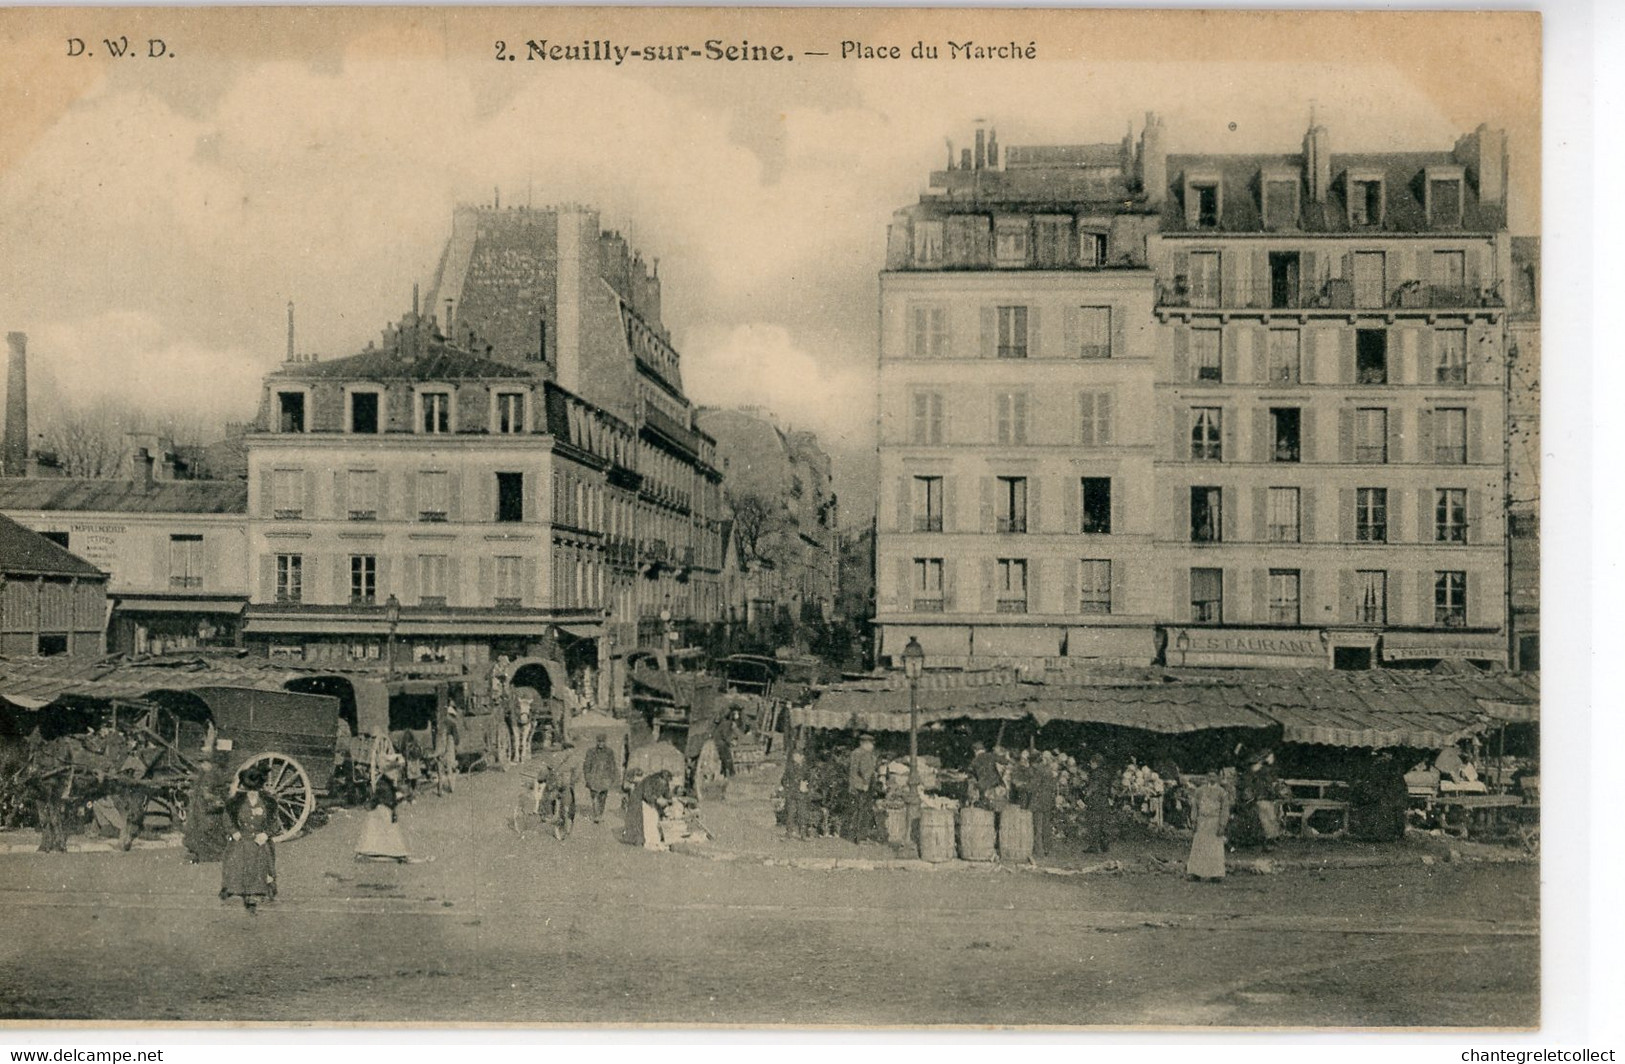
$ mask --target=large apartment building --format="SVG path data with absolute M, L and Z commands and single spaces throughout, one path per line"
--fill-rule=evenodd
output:
M 1162 121 L 1149 115 L 1139 143 L 1008 148 L 978 132 L 975 148 L 932 177 L 930 192 L 893 218 L 881 288 L 881 493 L 877 571 L 881 654 L 894 655 L 911 635 L 942 664 L 1019 660 L 1361 667 L 1507 659 L 1504 473 L 1506 287 L 1511 273 L 1504 136 L 1482 127 L 1443 152 L 1334 155 L 1326 128 L 1311 127 L 1297 155 L 1170 155 Z

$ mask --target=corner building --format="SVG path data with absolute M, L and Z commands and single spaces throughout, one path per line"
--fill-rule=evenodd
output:
M 978 661 L 1058 658 L 1232 666 L 1372 667 L 1507 661 L 1505 556 L 1506 292 L 1511 276 L 1504 135 L 1482 126 L 1446 151 L 1334 156 L 1326 128 L 1313 126 L 1296 156 L 1169 155 L 1162 121 L 1151 115 L 1137 144 L 1009 149 L 1001 163 L 992 144 L 932 179 L 932 192 L 894 220 L 882 289 L 880 618 L 883 655 L 917 634 L 928 651 Z M 915 505 L 930 496 L 934 464 L 944 476 L 943 533 Z M 937 557 L 944 572 L 940 609 L 932 599 Z

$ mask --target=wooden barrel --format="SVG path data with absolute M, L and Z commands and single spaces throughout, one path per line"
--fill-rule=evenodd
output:
M 968 807 L 960 812 L 959 844 L 961 857 L 968 861 L 993 861 L 995 856 L 996 830 L 995 814 L 990 810 Z
M 909 826 L 909 812 L 907 807 L 896 807 L 886 806 L 885 811 L 885 823 L 886 839 L 891 845 L 900 847 L 909 845 L 911 841 Z
M 1033 847 L 1033 824 L 1031 811 L 1010 805 L 1000 813 L 998 819 L 998 848 L 1000 858 L 1005 861 L 1025 862 L 1031 859 Z
M 929 862 L 945 862 L 955 859 L 955 826 L 953 809 L 926 807 L 920 811 L 920 857 Z

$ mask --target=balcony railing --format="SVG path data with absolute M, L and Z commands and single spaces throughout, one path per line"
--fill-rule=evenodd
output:
M 1498 308 L 1506 306 L 1498 287 L 1436 284 L 1412 281 L 1390 286 L 1386 282 L 1360 281 L 1336 278 L 1318 282 L 1241 281 L 1228 279 L 1204 280 L 1178 275 L 1169 280 L 1157 280 L 1157 306 L 1173 308 L 1254 310 L 1446 309 L 1479 307 Z
M 944 600 L 940 598 L 914 598 L 912 602 L 912 611 L 919 613 L 940 613 L 945 611 Z
M 171 575 L 169 579 L 169 586 L 172 588 L 201 588 L 203 583 L 202 576 Z
M 996 612 L 1002 614 L 1025 614 L 1027 610 L 1027 602 L 1025 598 L 1019 599 L 1001 599 L 997 601 Z

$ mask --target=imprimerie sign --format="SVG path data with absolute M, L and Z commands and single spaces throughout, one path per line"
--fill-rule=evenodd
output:
M 1278 631 L 1267 629 L 1222 629 L 1170 628 L 1166 654 L 1169 665 L 1240 666 L 1258 666 L 1279 665 L 1289 667 L 1325 664 L 1326 652 L 1317 631 Z

